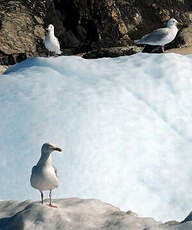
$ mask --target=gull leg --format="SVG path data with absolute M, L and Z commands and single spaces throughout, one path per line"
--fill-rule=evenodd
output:
M 52 205 L 52 199 L 51 194 L 52 190 L 51 189 L 49 195 L 50 201 L 49 206 L 54 208 L 58 208 L 56 207 L 58 206 Z
M 163 54 L 165 52 L 164 47 L 165 46 L 161 46 Z
M 44 192 L 40 191 L 41 195 L 41 202 L 43 205 L 43 193 Z

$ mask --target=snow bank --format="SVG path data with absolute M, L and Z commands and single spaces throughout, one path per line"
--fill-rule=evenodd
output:
M 117 208 L 105 203 L 92 199 L 84 200 L 76 198 L 70 198 L 68 199 L 62 199 L 54 200 L 54 203 L 57 204 L 58 208 L 51 208 L 46 205 L 42 205 L 39 203 L 30 201 L 26 201 L 21 203 L 17 202 L 5 201 L 0 201 L 0 229 L 5 230 L 37 230 L 35 229 L 42 230 L 44 229 L 49 230 L 92 230 L 128 230 L 141 230 L 146 229 L 148 230 L 157 229 L 161 223 L 157 222 L 151 218 L 142 218 L 130 212 L 129 214 L 122 212 Z M 11 214 L 10 211 L 10 207 L 12 207 Z
M 192 225 L 192 221 L 179 224 L 180 223 L 164 223 L 156 221 L 154 219 L 147 217 L 139 217 L 137 214 L 130 211 L 124 212 L 117 208 L 109 204 L 100 201 L 95 199 L 93 199 L 66 198 L 68 199 L 56 199 L 52 202 L 57 205 L 57 208 L 49 208 L 47 199 L 43 205 L 39 202 L 27 200 L 23 202 L 15 201 L 0 201 L 0 230 L 37 230 L 35 229 L 42 230 L 88 230 L 137 230 L 191 230 Z
M 10 68 L 0 79 L 0 129 L 2 134 L 0 140 L 0 169 L 3 174 L 0 178 L 0 199 L 40 199 L 40 193 L 30 187 L 29 180 L 32 166 L 39 160 L 41 144 L 49 141 L 65 150 L 61 153 L 53 153 L 54 163 L 58 170 L 60 187 L 54 191 L 53 198 L 66 197 L 96 198 L 112 204 L 126 211 L 130 209 L 136 211 L 139 215 L 150 216 L 164 221 L 172 219 L 183 219 L 191 209 L 192 195 L 191 191 L 192 135 L 192 55 L 184 56 L 173 54 L 137 54 L 132 56 L 109 59 L 85 60 L 79 57 L 37 58 L 29 59 Z

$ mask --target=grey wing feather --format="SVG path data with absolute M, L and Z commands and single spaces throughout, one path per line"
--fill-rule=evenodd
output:
M 139 41 L 138 39 L 136 43 L 139 43 L 137 44 L 141 43 L 150 42 L 154 42 L 159 41 L 163 39 L 168 35 L 168 31 L 167 28 L 163 28 L 155 30 L 148 34 L 143 36 Z

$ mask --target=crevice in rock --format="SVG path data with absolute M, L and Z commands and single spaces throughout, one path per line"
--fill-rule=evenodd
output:
M 92 41 L 98 41 L 99 37 L 98 35 L 97 28 L 93 20 L 88 20 L 84 18 L 82 18 L 81 23 L 82 27 L 83 26 L 87 33 L 87 40 Z
M 65 1 L 59 0 L 54 0 L 54 3 L 56 11 L 58 11 L 64 16 L 63 25 L 66 29 L 66 30 L 70 30 L 74 31 L 78 23 L 79 17 L 80 17 L 79 13 L 79 9 L 74 5 L 73 1 L 69 0 L 63 0 Z
M 7 55 L 2 53 L 4 52 L 0 52 L 0 64 L 3 65 L 13 65 L 26 59 L 27 59 L 27 57 L 26 53 L 21 53 Z

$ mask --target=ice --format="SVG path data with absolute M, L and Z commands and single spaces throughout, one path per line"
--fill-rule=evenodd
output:
M 137 54 L 130 57 L 106 58 L 91 60 L 85 60 L 80 57 L 34 58 L 29 59 L 8 69 L 0 79 L 0 128 L 1 132 L 0 145 L 0 169 L 1 173 L 0 182 L 1 187 L 0 194 L 0 200 L 10 199 L 19 200 L 31 199 L 40 200 L 40 193 L 31 187 L 29 181 L 32 166 L 37 162 L 40 156 L 41 145 L 45 142 L 50 142 L 65 150 L 61 153 L 53 152 L 53 159 L 58 171 L 60 186 L 53 193 L 54 198 L 76 197 L 85 198 L 96 198 L 112 204 L 126 211 L 131 210 L 143 216 L 149 216 L 164 221 L 173 219 L 182 220 L 191 210 L 192 195 L 191 191 L 192 135 L 192 55 L 185 56 L 174 54 Z

